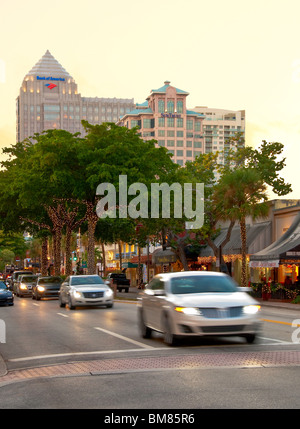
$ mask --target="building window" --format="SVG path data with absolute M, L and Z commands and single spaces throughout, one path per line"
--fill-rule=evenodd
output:
M 174 113 L 174 100 L 168 100 L 167 103 L 167 112 L 170 113 Z
M 177 131 L 177 137 L 183 137 L 183 131 Z
M 195 131 L 201 131 L 201 122 L 199 121 L 195 121 Z
M 167 132 L 167 136 L 170 137 L 174 137 L 175 135 L 175 131 L 173 130 L 168 130 Z
M 60 105 L 56 105 L 52 104 L 54 105 L 44 105 L 44 111 L 59 112 L 60 112 Z
M 191 150 L 187 150 L 186 153 L 186 157 L 191 158 L 193 155 Z
M 164 137 L 165 135 L 165 130 L 158 130 L 158 136 L 160 137 Z
M 174 147 L 174 140 L 167 140 L 167 147 Z
M 139 125 L 138 122 L 140 121 L 136 120 L 131 120 L 131 128 L 133 128 Z
M 202 147 L 202 143 L 199 141 L 194 141 L 194 148 L 201 148 Z
M 187 129 L 189 130 L 193 130 L 193 120 L 189 119 L 187 119 Z
M 183 100 L 177 100 L 177 113 L 183 113 Z
M 165 140 L 158 140 L 158 142 L 159 146 L 160 146 L 164 147 L 165 145 Z
M 167 118 L 167 126 L 170 127 L 174 127 L 174 118 Z
M 160 99 L 158 101 L 158 112 L 160 113 L 164 113 L 165 109 L 165 104 L 164 100 Z
M 148 119 L 143 119 L 143 128 L 151 128 L 151 119 L 150 119 L 146 118 Z
M 177 126 L 178 128 L 182 128 L 183 126 L 183 118 L 177 118 Z
M 192 147 L 193 145 L 192 146 L 192 141 L 187 141 L 186 143 L 186 147 Z
M 183 155 L 183 150 L 177 150 L 176 153 L 176 155 L 182 157 Z
M 165 118 L 158 118 L 158 127 L 165 127 Z
M 183 140 L 177 140 L 177 142 L 176 146 L 179 147 L 183 147 Z

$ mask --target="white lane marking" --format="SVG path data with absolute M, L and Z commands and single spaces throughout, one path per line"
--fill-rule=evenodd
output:
M 270 338 L 258 336 L 258 338 L 265 340 L 271 341 L 282 344 L 294 344 L 291 342 L 285 341 L 277 339 Z M 267 343 L 264 345 L 268 345 Z M 271 345 L 273 344 L 268 344 Z
M 134 340 L 129 338 L 113 332 L 99 327 L 94 327 L 94 329 L 98 330 L 103 332 L 121 339 L 131 343 L 139 346 L 143 348 L 150 349 L 154 349 L 155 347 L 150 346 Z
M 32 305 L 36 306 L 40 306 L 40 305 L 36 303 L 32 303 Z
M 41 355 L 25 357 L 20 358 L 8 359 L 9 362 L 18 362 L 34 360 L 45 359 L 61 357 L 75 356 L 96 355 L 101 355 L 110 354 L 121 353 L 136 352 L 140 352 L 149 351 L 145 348 L 140 348 L 136 349 L 117 350 L 97 351 L 85 352 L 65 353 L 59 354 Z M 156 348 L 152 348 L 155 350 L 172 350 L 171 348 L 159 347 Z
M 59 315 L 63 317 L 64 317 L 68 318 L 69 316 L 65 314 L 61 313 L 56 313 Z

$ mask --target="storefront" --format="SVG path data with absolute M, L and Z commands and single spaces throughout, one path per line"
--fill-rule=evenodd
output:
M 206 266 L 207 270 L 227 272 L 230 275 L 240 284 L 242 260 L 241 241 L 240 228 L 237 224 L 233 229 L 231 233 L 230 239 L 226 245 L 225 244 L 222 250 L 222 256 L 224 263 L 220 262 L 220 257 L 216 257 L 213 252 L 213 250 L 209 245 L 202 249 L 201 249 L 198 261 L 201 265 Z M 251 225 L 246 225 L 247 239 L 247 245 L 246 249 L 247 257 L 247 266 L 248 276 L 250 280 L 249 258 L 251 254 L 255 253 L 263 248 L 266 244 L 271 242 L 271 221 L 267 221 Z M 215 246 L 219 249 L 226 237 L 228 229 L 224 227 L 214 241 Z
M 273 282 L 286 285 L 295 284 L 298 282 L 300 259 L 300 211 L 295 218 L 292 224 L 284 234 L 280 238 L 270 245 L 257 253 L 250 256 L 251 281 L 255 283 L 263 282 L 270 279 Z

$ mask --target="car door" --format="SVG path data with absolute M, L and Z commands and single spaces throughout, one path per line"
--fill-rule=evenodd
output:
M 153 278 L 149 283 L 143 293 L 142 302 L 143 312 L 143 316 L 145 321 L 148 326 L 152 326 L 153 328 L 153 322 L 154 318 L 153 313 L 153 308 L 155 297 L 154 292 L 155 288 L 155 284 L 158 282 L 158 278 Z
M 151 315 L 152 325 L 155 329 L 160 330 L 162 329 L 161 324 L 162 319 L 163 319 L 162 315 L 166 302 L 165 287 L 165 283 L 162 279 L 158 278 L 154 285 L 153 290 L 154 295 L 153 296 L 151 303 Z
M 70 285 L 70 277 L 67 277 L 63 283 L 61 284 L 60 288 L 60 292 L 59 292 L 61 297 L 61 301 L 65 303 L 69 302 L 68 301 L 68 297 Z

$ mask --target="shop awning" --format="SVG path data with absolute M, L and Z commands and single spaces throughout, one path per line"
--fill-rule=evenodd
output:
M 250 266 L 253 267 L 261 266 L 262 267 L 270 267 L 270 264 L 275 263 L 277 264 L 282 263 L 287 263 L 300 262 L 300 211 L 295 218 L 292 224 L 288 230 L 277 240 L 273 243 L 267 247 L 256 253 L 250 256 Z
M 255 253 L 263 248 L 266 244 L 271 242 L 271 221 L 266 221 L 268 222 L 263 222 L 252 225 L 246 225 L 247 243 L 247 254 Z M 242 254 L 241 245 L 240 226 L 238 225 L 233 228 L 231 235 L 230 241 L 223 247 L 223 255 Z M 224 240 L 226 236 L 228 228 L 223 228 L 217 238 L 215 238 L 214 242 L 218 248 Z M 213 249 L 209 246 L 204 247 L 200 252 L 200 257 L 205 257 L 214 256 Z
M 138 266 L 138 264 L 130 262 L 126 262 L 122 263 L 122 269 L 127 268 L 137 268 Z

